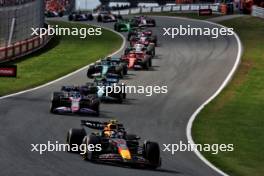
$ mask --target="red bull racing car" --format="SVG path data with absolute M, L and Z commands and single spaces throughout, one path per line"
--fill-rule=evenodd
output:
M 81 129 L 70 129 L 67 134 L 67 138 L 66 142 L 71 148 L 77 145 L 82 147 L 85 151 L 80 152 L 84 160 L 96 162 L 112 163 L 119 164 L 123 164 L 127 166 L 140 167 L 144 167 L 148 168 L 155 169 L 161 166 L 161 161 L 159 144 L 155 142 L 148 141 L 144 141 L 143 144 L 140 144 L 140 139 L 137 135 L 127 134 L 123 125 L 114 120 L 110 120 L 109 122 L 99 122 L 95 121 L 81 120 Z M 88 134 L 89 128 L 97 130 L 98 131 Z M 89 150 L 89 146 L 96 146 L 96 150 Z

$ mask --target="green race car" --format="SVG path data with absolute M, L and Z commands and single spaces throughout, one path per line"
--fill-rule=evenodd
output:
M 108 57 L 104 59 L 102 59 L 94 64 L 90 65 L 87 72 L 87 76 L 90 78 L 101 77 L 103 77 L 110 73 L 119 75 L 120 78 L 124 78 L 122 77 L 127 74 L 127 64 L 120 59 L 122 58 L 116 58 Z
M 132 19 L 133 20 L 127 19 L 122 19 L 115 23 L 114 28 L 115 31 L 122 32 L 126 32 L 130 31 L 136 27 L 136 24 L 134 20 Z

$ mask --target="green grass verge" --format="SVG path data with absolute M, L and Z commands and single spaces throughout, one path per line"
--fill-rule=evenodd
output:
M 99 36 L 89 36 L 85 39 L 80 39 L 79 36 L 56 36 L 48 45 L 48 46 L 37 52 L 22 59 L 13 63 L 18 66 L 18 78 L 0 78 L 0 96 L 34 87 L 45 83 L 60 77 L 76 70 L 90 63 L 99 59 L 116 50 L 121 46 L 122 42 L 122 38 L 110 31 L 106 30 L 102 30 L 103 35 Z M 53 25 L 58 25 L 61 27 L 77 27 L 79 28 L 84 27 L 88 28 L 92 26 L 77 23 L 73 24 L 74 23 L 59 22 L 49 21 Z
M 183 17 L 197 19 L 204 20 L 212 18 L 221 16 L 220 14 L 218 15 L 219 14 L 214 14 L 210 16 L 199 16 L 198 13 L 183 13 L 167 12 L 154 12 L 150 13 L 144 13 L 142 14 L 151 15 L 164 16 L 168 16 Z
M 235 148 L 234 152 L 222 152 L 217 155 L 213 155 L 208 153 L 203 153 L 211 162 L 231 175 L 242 176 L 264 176 L 264 89 L 264 20 L 248 16 L 222 22 L 222 24 L 229 27 L 233 27 L 240 37 L 244 46 L 244 52 L 241 64 L 234 78 L 228 87 L 211 103 L 200 113 L 193 126 L 193 136 L 196 143 L 207 143 L 211 144 L 215 143 L 219 144 L 224 143 L 234 144 Z

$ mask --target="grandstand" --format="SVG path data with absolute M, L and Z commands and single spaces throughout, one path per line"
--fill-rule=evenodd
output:
M 39 39 L 38 36 L 32 36 L 32 28 L 39 28 L 44 27 L 44 0 L 0 0 L 0 62 L 17 58 L 32 52 L 43 46 L 43 45 L 47 43 L 48 39 Z
M 45 0 L 46 8 L 45 6 L 46 11 L 58 12 L 65 11 L 67 12 L 72 10 L 74 8 L 75 0 Z

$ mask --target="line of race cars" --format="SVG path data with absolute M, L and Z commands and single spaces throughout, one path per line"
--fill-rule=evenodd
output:
M 136 16 L 130 19 L 122 19 L 124 18 L 120 15 L 113 14 L 109 11 L 100 11 L 99 13 L 95 14 L 79 11 L 77 11 L 70 14 L 69 13 L 68 20 L 71 21 L 91 21 L 95 19 L 96 16 L 97 22 L 102 22 L 106 23 L 111 22 L 116 22 L 114 25 L 114 29 L 119 32 L 127 32 L 137 27 L 154 27 L 156 26 L 156 22 L 154 19 L 144 16 Z
M 127 21 L 140 20 L 137 26 L 127 28 L 129 45 L 125 50 L 121 57 L 108 57 L 100 60 L 89 66 L 87 73 L 87 77 L 95 81 L 89 82 L 81 86 L 62 86 L 60 91 L 53 93 L 51 101 L 50 112 L 56 114 L 85 114 L 99 116 L 100 112 L 100 106 L 101 102 L 108 101 L 119 103 L 123 103 L 127 96 L 125 92 L 112 92 L 105 89 L 112 89 L 112 86 L 125 87 L 125 84 L 120 84 L 119 81 L 126 76 L 131 69 L 136 70 L 148 70 L 152 65 L 152 60 L 156 54 L 155 49 L 158 41 L 152 30 L 144 27 L 156 26 L 155 20 L 148 17 L 140 16 Z M 127 133 L 123 125 L 114 120 L 106 122 L 88 121 L 81 121 L 81 129 L 70 129 L 67 134 L 67 143 L 71 146 L 76 145 L 81 146 L 85 145 L 87 149 L 92 145 L 100 145 L 101 149 L 100 151 L 93 150 L 93 151 L 86 150 L 82 155 L 83 159 L 95 162 L 107 162 L 118 164 L 123 164 L 135 167 L 145 167 L 155 169 L 161 166 L 160 148 L 157 142 L 146 141 L 141 145 L 139 136 Z M 115 28 L 123 23 L 124 19 L 118 21 L 114 24 Z M 90 133 L 88 129 L 93 129 L 98 131 Z M 76 16 L 71 19 L 77 19 Z

